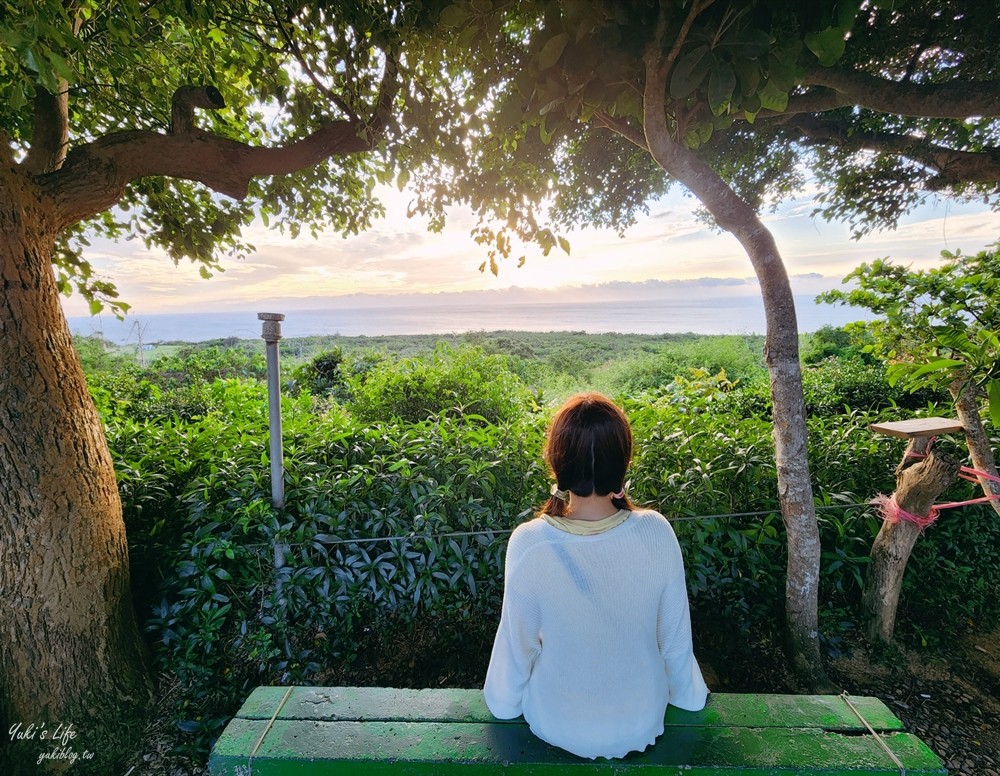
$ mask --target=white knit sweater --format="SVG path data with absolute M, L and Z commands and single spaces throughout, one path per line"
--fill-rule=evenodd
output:
M 582 757 L 620 757 L 650 745 L 663 731 L 667 703 L 690 711 L 703 708 L 708 691 L 693 653 L 689 612 L 680 547 L 671 526 L 661 514 L 635 511 L 624 523 L 604 533 L 587 536 L 572 535 L 537 518 L 519 526 L 512 534 L 507 551 L 503 608 L 484 688 L 487 705 L 496 717 L 509 720 L 522 714 L 537 737 Z

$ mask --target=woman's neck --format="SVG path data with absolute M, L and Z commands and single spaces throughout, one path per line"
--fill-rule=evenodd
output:
M 613 505 L 611 495 L 600 496 L 595 493 L 588 496 L 581 496 L 571 493 L 566 518 L 585 521 L 595 521 L 604 519 L 617 513 L 619 509 Z

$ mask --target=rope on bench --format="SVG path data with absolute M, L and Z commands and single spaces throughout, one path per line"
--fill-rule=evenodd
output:
M 903 764 L 886 744 L 865 718 L 851 701 L 848 692 L 844 691 L 840 696 L 851 710 L 865 726 L 874 739 L 879 745 L 888 755 L 899 770 L 900 776 L 906 776 L 906 770 Z
M 273 725 L 283 707 L 293 691 L 294 686 L 289 686 L 268 723 L 265 727 L 250 753 L 248 760 L 248 764 L 249 772 L 252 773 L 253 760 L 260 746 Z

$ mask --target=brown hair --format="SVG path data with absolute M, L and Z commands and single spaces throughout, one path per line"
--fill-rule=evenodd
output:
M 571 397 L 557 412 L 548 431 L 543 454 L 559 490 L 568 491 L 580 496 L 613 494 L 623 490 L 626 472 L 631 458 L 633 438 L 629 422 L 622 410 L 609 399 L 599 393 L 586 393 Z M 552 495 L 540 511 L 555 516 L 565 516 L 569 500 Z M 627 495 L 623 498 L 613 498 L 612 502 L 618 509 L 635 509 Z

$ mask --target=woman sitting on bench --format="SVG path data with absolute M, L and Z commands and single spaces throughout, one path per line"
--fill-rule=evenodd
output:
M 546 440 L 545 459 L 557 483 L 538 517 L 517 527 L 507 549 L 502 614 L 484 687 L 486 701 L 493 715 L 504 720 L 523 715 L 534 734 L 549 743 L 583 757 L 619 757 L 647 748 L 663 731 L 667 704 L 694 711 L 704 707 L 708 691 L 693 653 L 689 611 L 681 551 L 671 525 L 659 512 L 636 509 L 623 490 L 632 449 L 632 433 L 626 416 L 613 402 L 596 393 L 574 396 L 556 414 Z

